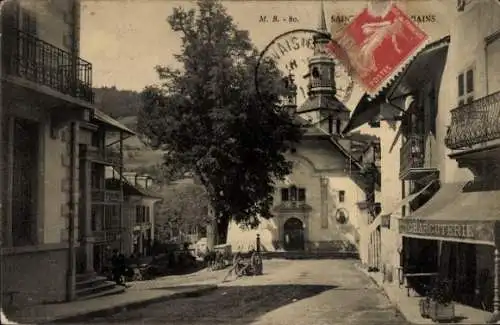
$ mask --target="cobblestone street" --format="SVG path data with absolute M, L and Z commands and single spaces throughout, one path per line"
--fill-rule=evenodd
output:
M 150 305 L 142 309 L 127 311 L 109 317 L 90 320 L 93 324 L 118 323 L 175 324 L 250 324 L 254 325 L 287 324 L 315 324 L 319 325 L 334 324 L 407 324 L 377 287 L 354 266 L 355 261 L 342 260 L 286 261 L 272 261 L 265 261 L 264 268 L 265 276 L 246 278 L 220 284 L 220 288 L 214 292 L 205 296 L 188 298 Z

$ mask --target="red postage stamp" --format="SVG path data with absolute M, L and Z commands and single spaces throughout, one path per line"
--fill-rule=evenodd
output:
M 389 11 L 383 16 L 374 16 L 367 8 L 351 21 L 352 22 L 332 37 L 337 43 L 331 41 L 326 48 L 343 63 L 349 62 L 358 80 L 364 87 L 366 92 L 371 96 L 375 95 L 386 86 L 427 43 L 428 37 L 406 14 L 393 4 Z

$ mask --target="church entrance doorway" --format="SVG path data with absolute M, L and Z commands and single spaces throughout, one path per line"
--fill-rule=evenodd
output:
M 304 250 L 304 227 L 303 223 L 300 219 L 296 218 L 290 218 L 285 222 L 284 227 L 284 248 L 289 251 L 294 250 Z

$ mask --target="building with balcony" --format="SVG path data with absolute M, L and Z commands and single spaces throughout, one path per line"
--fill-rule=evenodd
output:
M 293 163 L 292 173 L 283 181 L 276 181 L 276 190 L 274 195 L 273 218 L 261 221 L 257 230 L 242 229 L 234 223 L 229 225 L 228 241 L 232 246 L 233 251 L 247 250 L 255 246 L 256 234 L 260 235 L 262 249 L 268 251 L 289 251 L 309 253 L 336 253 L 341 252 L 358 253 L 364 259 L 366 252 L 357 248 L 367 245 L 360 245 L 361 228 L 366 226 L 369 213 L 367 209 L 360 208 L 357 203 L 366 200 L 366 189 L 372 185 L 370 179 L 361 173 L 362 166 L 355 154 L 356 139 L 342 138 L 339 133 L 346 126 L 349 116 L 349 110 L 336 98 L 335 73 L 335 61 L 324 52 L 324 47 L 329 41 L 324 13 L 322 8 L 318 30 L 323 32 L 314 37 L 314 54 L 309 59 L 309 72 L 305 77 L 309 80 L 308 97 L 302 105 L 297 105 L 296 96 L 296 88 L 292 74 L 284 80 L 289 92 L 282 101 L 283 109 L 292 114 L 303 127 L 305 132 L 302 141 L 285 156 Z M 303 114 L 316 116 L 316 123 L 307 122 Z
M 369 257 L 366 263 L 369 267 L 383 271 L 386 277 L 392 279 L 397 278 L 405 264 L 405 244 L 399 230 L 399 222 L 412 215 L 438 191 L 441 162 L 439 158 L 444 144 L 439 142 L 438 110 L 440 106 L 439 98 L 442 77 L 451 37 L 445 37 L 427 45 L 405 69 L 395 81 L 376 98 L 370 101 L 363 97 L 355 110 L 350 122 L 344 131 L 348 132 L 364 123 L 370 123 L 378 129 L 381 135 L 381 213 L 371 220 L 367 230 Z M 428 263 L 422 263 L 422 267 L 427 267 Z M 398 166 L 394 166 L 393 161 L 397 162 Z M 422 269 L 420 273 L 427 271 Z
M 118 179 L 123 175 L 124 162 L 123 157 L 123 140 L 136 134 L 133 131 L 96 109 L 90 123 L 81 124 L 81 137 L 86 139 L 86 143 L 80 145 L 80 188 L 81 198 L 79 208 L 79 228 L 85 230 L 80 232 L 80 238 L 86 244 L 79 247 L 77 258 L 77 273 L 81 273 L 86 282 L 97 273 L 100 273 L 107 264 L 112 249 L 122 250 L 125 230 L 124 219 L 124 208 L 125 196 L 124 187 L 120 185 L 111 188 L 106 179 L 108 168 L 114 168 Z
M 153 243 L 155 239 L 155 223 L 156 203 L 161 201 L 162 197 L 154 190 L 153 183 L 153 178 L 148 175 L 138 175 L 134 172 L 126 172 L 124 175 L 125 214 L 124 218 L 125 230 L 125 239 L 123 249 L 124 253 L 133 254 L 136 256 L 150 256 Z
M 109 151 L 105 144 L 107 132 L 121 134 L 120 139 L 132 132 L 93 106 L 92 77 L 92 65 L 79 57 L 80 0 L 50 1 L 13 0 L 5 3 L 2 10 L 2 73 L 0 105 L 1 140 L 0 144 L 2 171 L 0 178 L 1 187 L 2 225 L 1 239 L 2 297 L 15 293 L 14 305 L 21 305 L 68 300 L 98 295 L 100 291 L 115 290 L 114 284 L 106 283 L 104 278 L 96 276 L 93 267 L 93 246 L 100 236 L 92 224 L 99 214 L 97 206 L 119 207 L 123 198 L 122 192 L 105 190 L 101 165 L 122 166 L 121 152 Z M 2 299 L 4 310 L 9 311 L 8 299 Z M 108 241 L 111 234 L 104 234 Z
M 74 256 L 69 248 L 75 243 L 79 231 L 75 228 L 77 216 L 79 123 L 90 121 L 93 109 L 91 85 L 92 65 L 79 58 L 78 39 L 79 17 L 79 1 L 49 2 L 10 1 L 4 4 L 2 12 L 2 90 L 0 118 L 2 127 L 2 190 L 2 266 L 3 270 L 2 293 L 19 292 L 16 303 L 34 303 L 46 300 L 62 300 L 74 293 L 74 270 L 68 270 L 67 264 Z M 72 235 L 74 240 L 68 240 Z
M 418 273 L 437 274 L 450 280 L 455 301 L 489 311 L 500 312 L 500 298 L 498 294 L 500 263 L 498 223 L 500 216 L 497 211 L 500 197 L 497 172 L 498 159 L 497 146 L 498 136 L 495 130 L 497 122 L 496 112 L 499 88 L 497 73 L 500 66 L 500 24 L 496 18 L 500 15 L 500 5 L 495 1 L 473 2 L 459 2 L 450 32 L 451 40 L 445 45 L 443 40 L 431 44 L 434 54 L 430 57 L 429 48 L 421 52 L 384 95 L 391 104 L 391 91 L 403 95 L 412 89 L 430 89 L 429 95 L 421 99 L 416 92 L 411 93 L 411 97 L 401 96 L 402 110 L 393 121 L 399 124 L 397 140 L 392 140 L 392 148 L 396 142 L 401 142 L 399 178 L 404 199 L 391 207 L 387 235 L 382 237 L 383 246 L 397 247 L 396 251 L 382 252 L 384 268 L 398 272 L 400 280 L 404 274 Z M 428 76 L 430 71 L 439 72 L 439 79 L 435 78 L 434 86 L 417 73 L 411 73 L 415 65 Z M 431 282 L 430 278 L 414 280 L 407 284 L 420 292 L 424 291 L 423 287 Z M 443 57 L 447 60 L 444 69 L 438 68 L 444 62 Z M 436 110 L 429 110 L 425 107 L 435 106 Z M 419 115 L 419 107 L 423 107 L 423 114 Z M 384 149 L 381 157 L 384 164 Z

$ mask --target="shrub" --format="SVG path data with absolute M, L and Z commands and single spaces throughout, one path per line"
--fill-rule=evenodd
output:
M 428 295 L 428 297 L 432 300 L 445 305 L 449 304 L 453 299 L 453 297 L 451 288 L 450 281 L 446 279 L 439 279 L 434 285 L 431 289 Z

